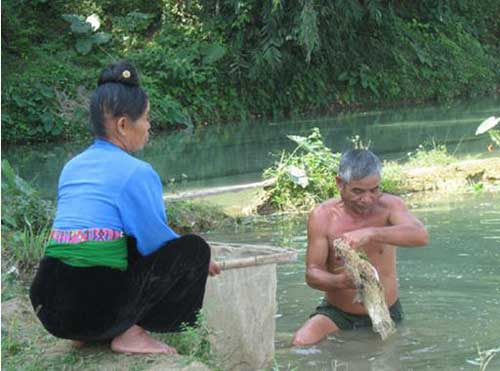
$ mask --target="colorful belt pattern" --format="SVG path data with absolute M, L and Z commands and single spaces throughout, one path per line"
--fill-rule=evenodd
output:
M 117 240 L 123 237 L 124 233 L 120 231 L 107 228 L 89 228 L 91 229 L 71 230 L 51 230 L 50 242 L 54 243 L 75 244 L 88 241 L 108 241 Z

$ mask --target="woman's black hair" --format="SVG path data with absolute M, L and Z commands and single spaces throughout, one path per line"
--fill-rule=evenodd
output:
M 111 64 L 102 71 L 98 81 L 98 87 L 95 89 L 90 98 L 90 120 L 93 133 L 97 137 L 106 137 L 106 130 L 105 123 L 106 117 L 112 117 L 127 116 L 133 121 L 138 120 L 146 110 L 148 102 L 148 98 L 145 92 L 140 86 L 138 74 L 135 68 L 130 62 L 122 60 Z

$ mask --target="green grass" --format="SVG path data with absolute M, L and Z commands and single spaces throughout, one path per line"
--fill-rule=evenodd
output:
M 405 164 L 409 167 L 429 167 L 439 165 L 447 165 L 455 161 L 456 159 L 448 153 L 446 146 L 433 143 L 431 148 L 426 148 L 421 144 L 414 152 L 410 152 L 408 155 L 409 161 Z
M 186 200 L 168 202 L 167 207 L 168 219 L 169 225 L 179 233 L 194 233 L 211 230 L 225 225 L 237 223 L 238 220 L 229 216 L 222 211 L 221 208 L 207 202 Z
M 109 343 L 100 343 L 90 344 L 80 349 L 71 348 L 70 341 L 56 338 L 49 334 L 42 326 L 34 315 L 27 297 L 27 288 L 22 286 L 21 281 L 8 282 L 8 292 L 16 294 L 14 299 L 10 294 L 6 296 L 5 280 L 2 274 L 2 310 L 8 300 L 13 299 L 10 303 L 15 302 L 14 310 L 3 311 L 2 318 L 2 340 L 1 344 L 2 358 L 2 370 L 87 370 L 107 370 L 111 369 L 146 370 L 156 365 L 160 366 L 171 357 L 155 355 L 143 356 L 137 355 L 133 356 L 113 353 L 109 348 Z M 166 341 L 177 349 L 181 357 L 175 358 L 175 362 L 181 367 L 194 362 L 201 362 L 215 370 L 219 369 L 215 356 L 211 350 L 209 340 L 210 333 L 202 316 L 198 317 L 198 327 L 184 327 L 182 332 L 167 334 L 152 334 L 159 339 Z
M 43 256 L 46 243 L 49 237 L 50 229 L 48 225 L 38 232 L 29 225 L 22 231 L 6 231 L 2 233 L 2 243 L 3 247 L 2 258 L 6 260 L 8 264 L 10 264 L 18 269 L 23 274 L 27 274 L 33 270 Z

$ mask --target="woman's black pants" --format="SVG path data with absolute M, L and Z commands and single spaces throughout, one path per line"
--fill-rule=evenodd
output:
M 154 332 L 167 332 L 179 330 L 181 324 L 193 325 L 196 321 L 197 314 L 202 305 L 210 260 L 210 247 L 201 237 L 194 235 L 186 235 L 169 242 L 153 253 L 147 256 L 139 256 L 135 244 L 135 240 L 131 238 L 128 244 L 129 262 L 127 270 L 123 271 L 105 267 L 89 267 L 83 268 L 70 266 L 57 259 L 49 257 L 43 258 L 30 289 L 30 297 L 35 312 L 46 329 L 56 337 L 84 341 L 97 341 L 111 339 L 122 333 L 135 324 Z

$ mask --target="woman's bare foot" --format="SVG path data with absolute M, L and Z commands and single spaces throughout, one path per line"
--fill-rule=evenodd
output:
M 136 325 L 134 325 L 126 331 L 112 340 L 111 345 L 111 349 L 116 352 L 122 353 L 145 354 L 159 353 L 168 354 L 177 354 L 176 349 L 151 337 L 144 329 Z

